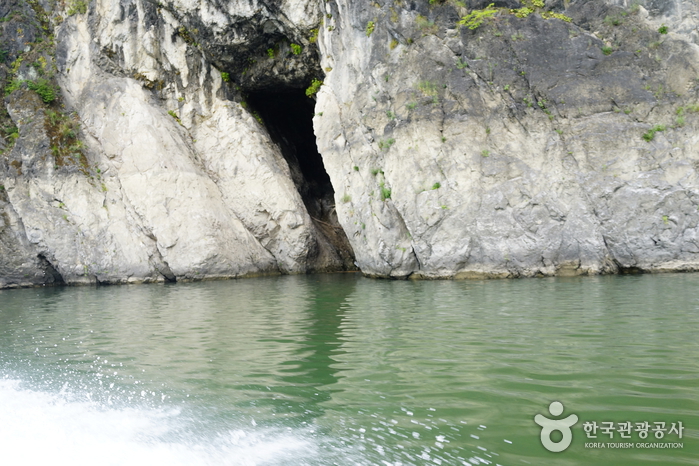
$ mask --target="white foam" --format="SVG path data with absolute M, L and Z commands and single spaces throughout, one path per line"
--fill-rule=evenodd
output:
M 283 433 L 257 428 L 253 430 L 233 429 L 218 433 L 209 439 L 188 439 L 181 433 L 187 431 L 187 422 L 178 410 L 133 407 L 121 408 L 107 407 L 90 401 L 73 401 L 62 393 L 54 394 L 23 389 L 18 381 L 0 379 L 0 464 L 44 465 L 49 464 L 79 466 L 87 465 L 170 466 L 186 465 L 191 466 L 250 466 L 299 464 L 316 450 L 312 440 L 290 432 Z

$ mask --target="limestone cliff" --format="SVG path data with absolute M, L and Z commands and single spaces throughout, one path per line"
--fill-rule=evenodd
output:
M 699 139 L 699 37 L 697 33 L 699 6 L 692 1 L 528 0 L 478 1 L 433 0 L 376 2 L 251 0 L 230 1 L 74 0 L 67 1 L 9 0 L 0 5 L 2 35 L 0 77 L 6 88 L 0 199 L 0 286 L 82 282 L 117 283 L 350 269 L 355 262 L 368 276 L 465 277 L 605 273 L 634 270 L 695 270 L 699 268 Z

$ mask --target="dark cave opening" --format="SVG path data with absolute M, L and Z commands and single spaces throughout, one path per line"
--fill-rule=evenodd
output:
M 293 181 L 318 231 L 323 237 L 319 241 L 327 242 L 334 248 L 343 265 L 339 268 L 345 270 L 354 270 L 354 254 L 347 238 L 339 224 L 335 210 L 334 190 L 317 147 L 312 120 L 315 113 L 315 101 L 305 95 L 304 89 L 286 88 L 288 89 L 252 91 L 247 92 L 246 100 L 251 110 L 260 116 L 272 139 L 279 147 L 290 168 Z

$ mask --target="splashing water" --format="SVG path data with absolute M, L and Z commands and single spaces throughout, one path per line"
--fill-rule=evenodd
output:
M 54 394 L 23 389 L 18 380 L 0 380 L 0 455 L 3 464 L 37 465 L 41 464 L 112 465 L 154 466 L 159 465 L 219 465 L 242 466 L 301 464 L 316 451 L 312 441 L 293 434 L 266 429 L 232 429 L 219 433 L 212 439 L 185 437 L 191 420 L 185 419 L 179 409 L 126 407 L 116 408 L 89 401 L 75 401 L 65 394 Z

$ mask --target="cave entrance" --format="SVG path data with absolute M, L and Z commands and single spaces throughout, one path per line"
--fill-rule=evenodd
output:
M 291 89 L 248 91 L 246 100 L 252 111 L 259 114 L 272 139 L 279 147 L 290 168 L 293 181 L 319 234 L 318 269 L 355 270 L 353 251 L 345 234 L 339 223 L 335 209 L 334 190 L 317 147 L 312 120 L 315 113 L 315 101 L 305 95 L 304 89 Z M 330 260 L 328 255 L 335 255 L 335 261 Z M 338 266 L 331 266 L 328 261 L 335 262 Z M 335 251 L 329 251 L 328 246 Z

